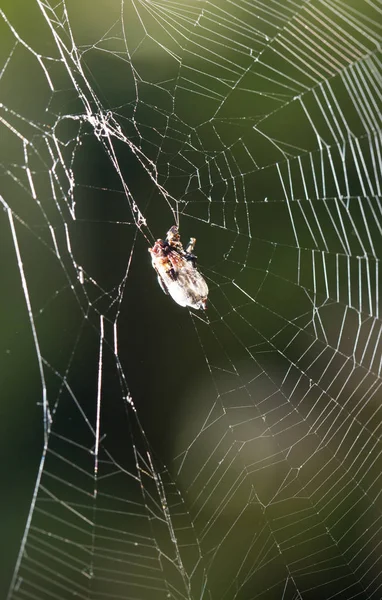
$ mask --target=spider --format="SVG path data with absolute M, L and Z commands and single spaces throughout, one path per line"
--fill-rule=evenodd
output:
M 195 309 L 206 309 L 207 305 L 208 287 L 206 282 L 196 266 L 196 257 L 193 253 L 196 241 L 196 238 L 191 238 L 185 251 L 180 239 L 179 230 L 177 226 L 172 226 L 167 233 L 166 240 L 158 239 L 152 248 L 149 248 L 153 267 L 157 273 L 158 281 L 163 291 L 171 296 L 175 302 L 182 306 L 189 306 Z

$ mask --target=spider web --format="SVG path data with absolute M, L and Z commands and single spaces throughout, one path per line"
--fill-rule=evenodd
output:
M 8 600 L 81 598 L 206 600 L 380 598 L 382 593 L 381 526 L 381 321 L 379 291 L 381 244 L 381 3 L 377 0 L 272 0 L 53 2 L 38 0 L 29 3 L 3 2 L 1 33 L 1 113 L 2 293 L 1 386 L 7 431 L 2 436 L 9 457 L 9 504 L 6 536 L 13 575 L 7 578 Z M 208 312 L 183 310 L 160 291 L 146 250 L 176 222 L 184 244 L 195 235 L 197 260 L 210 288 Z

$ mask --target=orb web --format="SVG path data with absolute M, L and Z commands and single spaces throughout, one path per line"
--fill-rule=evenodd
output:
M 23 6 L 6 2 L 1 13 L 1 171 L 3 304 L 1 354 L 7 427 L 4 442 L 11 457 L 7 477 L 20 483 L 10 485 L 12 523 L 9 563 L 8 600 L 82 598 L 219 600 L 341 598 L 379 598 L 381 594 L 381 324 L 379 286 L 381 246 L 381 3 L 377 0 L 189 1 L 36 2 Z M 174 224 L 179 225 L 183 239 L 197 238 L 198 265 L 210 289 L 207 312 L 180 309 L 157 285 L 146 250 Z

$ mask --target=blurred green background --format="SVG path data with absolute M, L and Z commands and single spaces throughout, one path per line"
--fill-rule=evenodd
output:
M 352 524 L 359 518 L 360 530 L 367 529 L 380 512 L 359 490 L 363 487 L 346 472 L 347 451 L 338 450 L 342 480 L 337 497 L 325 483 L 336 476 L 338 440 L 332 440 L 330 423 L 339 419 L 334 432 L 341 438 L 341 406 L 354 394 L 355 407 L 365 391 L 364 374 L 369 370 L 370 386 L 378 385 L 374 365 L 367 357 L 380 355 L 380 344 L 366 323 L 357 347 L 358 315 L 368 315 L 370 291 L 366 278 L 358 278 L 358 257 L 371 236 L 376 256 L 380 256 L 380 239 L 372 213 L 344 204 L 340 218 L 332 201 L 339 192 L 355 197 L 363 193 L 357 162 L 349 158 L 345 177 L 340 152 L 323 156 L 318 140 L 335 148 L 334 135 L 323 115 L 332 114 L 330 104 L 320 109 L 329 94 L 310 67 L 303 72 L 270 47 L 289 19 L 316 18 L 302 3 L 279 2 L 276 6 L 215 4 L 222 21 L 218 28 L 207 17 L 200 31 L 193 26 L 203 7 L 198 1 L 179 8 L 163 2 L 163 13 L 142 5 L 137 13 L 131 3 L 70 0 L 55 8 L 58 19 L 36 2 L 4 1 L 0 37 L 2 118 L 7 122 L 0 135 L 1 195 L 12 210 L 40 349 L 36 352 L 7 211 L 0 212 L 1 323 L 0 356 L 2 489 L 5 506 L 0 515 L 5 554 L 0 566 L 0 597 L 5 598 L 16 562 L 43 450 L 42 387 L 38 357 L 43 365 L 54 427 L 44 475 L 60 497 L 62 480 L 92 492 L 95 480 L 78 472 L 93 473 L 93 457 L 79 453 L 76 444 L 92 449 L 95 437 L 79 414 L 77 401 L 91 424 L 96 423 L 100 314 L 106 316 L 101 420 L 103 475 L 107 474 L 111 455 L 121 471 L 135 472 L 137 452 L 152 448 L 159 471 L 165 463 L 184 496 L 208 566 L 214 544 L 222 550 L 209 571 L 212 599 L 222 598 L 249 553 L 268 548 L 260 536 L 264 523 L 282 537 L 279 519 L 290 516 L 278 561 L 275 543 L 268 550 L 278 567 L 258 568 L 256 588 L 251 580 L 241 598 L 249 598 L 274 580 L 282 580 L 287 566 L 313 553 L 337 574 L 324 577 L 324 566 L 311 575 L 306 564 L 298 584 L 313 599 L 318 583 L 325 584 L 322 599 L 340 591 L 347 572 L 347 550 L 361 533 Z M 162 293 L 150 265 L 147 248 L 170 228 L 179 211 L 182 240 L 197 237 L 196 254 L 211 289 L 207 315 L 191 314 Z M 369 132 L 349 101 L 341 66 L 334 59 L 329 70 L 320 66 L 356 139 L 374 186 L 375 172 Z M 375 52 L 374 8 L 364 2 L 351 2 L 348 11 L 361 10 L 366 21 L 351 28 L 343 50 L 354 40 L 354 61 Z M 97 138 L 89 121 L 64 117 L 84 115 L 83 93 L 95 115 L 110 110 L 123 133 L 113 140 L 115 166 L 107 138 Z M 369 392 L 368 412 L 357 417 L 361 428 L 347 433 L 346 447 L 368 452 L 367 431 L 378 434 L 378 417 L 367 427 L 379 404 Z M 113 325 L 118 314 L 119 359 L 146 438 L 121 399 L 127 392 L 113 356 Z M 121 477 L 111 479 L 107 493 L 141 503 L 140 490 Z M 343 514 L 355 504 L 359 515 L 346 515 L 337 530 L 324 520 L 327 493 L 331 510 L 339 503 Z M 312 410 L 319 404 L 322 450 L 310 436 L 310 411 L 300 406 L 307 396 Z M 236 490 L 209 539 L 205 529 L 237 476 Z M 312 249 L 327 252 L 327 274 L 318 268 L 313 291 Z M 308 196 L 316 212 L 316 245 L 303 217 Z M 321 314 L 324 331 L 311 327 L 312 308 L 325 303 L 328 281 L 330 301 Z M 367 365 L 347 383 L 348 366 L 341 361 L 353 354 Z M 307 545 L 297 540 L 303 527 L 291 515 L 309 513 Z M 339 330 L 349 298 L 349 279 L 354 287 L 354 313 Z M 209 454 L 222 444 L 216 455 L 228 468 L 228 477 L 215 470 Z M 132 197 L 148 224 L 138 229 L 128 199 Z M 31 537 L 50 526 L 42 508 Z M 99 521 L 109 528 L 119 509 L 112 503 L 109 523 L 99 507 Z M 366 469 L 375 485 L 381 462 L 373 461 Z M 322 391 L 308 395 L 301 372 Z M 371 285 L 374 311 L 379 283 L 373 271 Z M 343 224 L 346 253 L 332 219 Z M 87 284 L 81 287 L 75 265 L 83 267 Z M 187 448 L 191 451 L 180 477 L 177 470 Z M 220 421 L 204 439 L 204 422 Z M 143 536 L 138 520 L 123 526 Z M 197 505 L 206 483 L 212 496 Z M 60 260 L 54 252 L 50 224 L 60 249 Z M 37 198 L 32 195 L 27 167 L 31 169 Z M 202 472 L 200 487 L 189 489 L 198 472 Z M 346 255 L 356 259 L 347 278 Z M 324 512 L 314 515 L 306 496 Z M 225 434 L 237 430 L 232 447 Z M 314 457 L 304 472 L 298 471 L 308 457 Z M 288 206 L 284 196 L 304 202 Z M 54 35 L 66 46 L 61 56 Z M 65 523 L 60 522 L 56 531 L 65 537 Z M 39 507 L 52 500 L 42 492 Z M 341 275 L 336 269 L 337 252 L 341 255 Z M 292 185 L 286 193 L 279 174 Z M 329 5 L 321 9 L 335 23 Z M 171 10 L 179 10 L 174 31 Z M 330 534 L 320 547 L 316 536 Z M 150 531 L 164 543 L 167 535 Z M 343 547 L 334 541 L 349 535 Z M 81 55 L 82 74 L 74 61 Z M 335 395 L 347 384 L 345 397 Z M 309 173 L 302 187 L 301 170 Z M 264 471 L 253 466 L 264 459 Z M 41 10 L 53 21 L 51 30 Z M 309 348 L 313 337 L 320 348 Z M 291 222 L 298 230 L 297 245 Z

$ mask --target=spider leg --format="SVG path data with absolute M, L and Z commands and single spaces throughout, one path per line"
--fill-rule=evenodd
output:
M 186 253 L 191 254 L 192 254 L 196 243 L 196 238 L 190 238 L 190 240 L 187 247 L 186 248 Z
M 185 259 L 190 262 L 191 262 L 193 267 L 195 268 L 196 267 L 197 257 L 194 255 L 190 253 L 188 253 L 185 255 Z
M 162 278 L 157 267 L 153 264 L 153 266 L 157 274 L 157 279 L 160 286 L 163 292 L 168 295 L 169 293 L 167 287 Z
M 158 272 L 157 277 L 158 281 L 163 292 L 168 295 L 169 293 L 167 287 L 164 282 L 162 278 Z
M 171 279 L 175 281 L 176 277 L 176 274 L 174 268 L 171 267 L 167 272 L 168 274 L 171 278 Z

